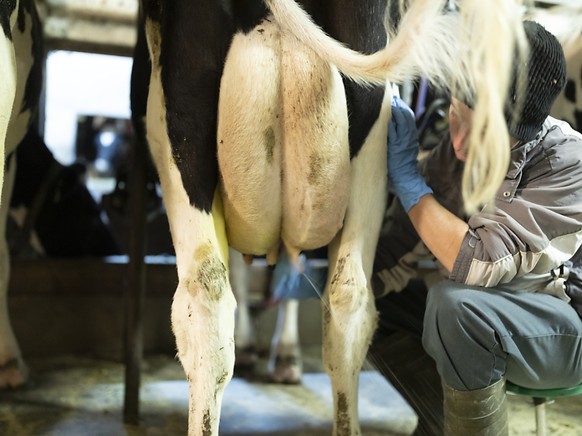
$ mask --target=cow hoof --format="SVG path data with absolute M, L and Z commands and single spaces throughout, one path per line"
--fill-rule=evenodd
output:
M 256 350 L 252 345 L 248 347 L 240 348 L 236 348 L 235 353 L 235 365 L 234 372 L 236 376 L 247 377 L 253 375 L 255 371 L 255 367 L 257 363 L 258 359 L 258 354 Z
M 286 355 L 288 356 L 278 355 L 274 358 L 274 362 L 270 363 L 269 368 L 269 373 L 270 379 L 273 383 L 284 384 L 300 384 L 302 376 L 302 365 L 301 358 L 296 355 Z
M 28 373 L 25 363 L 20 359 L 14 358 L 1 365 L 0 366 L 0 389 L 16 388 L 26 383 L 28 375 Z

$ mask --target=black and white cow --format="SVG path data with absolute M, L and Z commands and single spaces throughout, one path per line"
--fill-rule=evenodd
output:
M 563 93 L 557 99 L 552 109 L 552 115 L 568 122 L 578 131 L 582 131 L 582 25 L 579 25 L 577 32 L 562 42 L 567 63 L 567 83 Z M 579 8 L 576 16 L 579 24 L 582 22 L 582 8 Z
M 11 255 L 19 257 L 54 257 L 67 258 L 92 256 L 101 257 L 122 254 L 109 226 L 102 218 L 103 213 L 86 185 L 86 166 L 81 164 L 64 165 L 57 161 L 34 126 L 31 126 L 15 152 L 16 171 L 10 203 L 10 209 L 7 236 Z
M 386 197 L 386 139 L 391 97 L 387 82 L 402 80 L 423 72 L 440 80 L 451 80 L 451 70 L 469 74 L 455 55 L 457 31 L 475 37 L 481 46 L 467 55 L 479 55 L 482 62 L 467 62 L 478 70 L 472 80 L 481 96 L 476 106 L 487 159 L 481 166 L 489 184 L 470 174 L 476 188 L 495 186 L 499 179 L 488 179 L 506 169 L 509 144 L 499 140 L 505 124 L 502 113 L 503 87 L 493 78 L 483 81 L 474 78 L 491 71 L 507 81 L 511 57 L 513 33 L 503 33 L 509 29 L 522 29 L 520 16 L 507 6 L 514 2 L 465 0 L 468 11 L 492 10 L 476 19 L 471 13 L 461 14 L 471 25 L 458 26 L 442 14 L 445 0 L 415 0 L 401 21 L 398 34 L 388 44 L 384 22 L 386 0 L 329 1 L 259 0 L 240 1 L 222 0 L 143 0 L 143 6 L 151 66 L 146 123 L 149 146 L 159 174 L 175 249 L 179 281 L 172 307 L 172 323 L 180 359 L 190 386 L 189 431 L 191 435 L 217 435 L 222 397 L 234 367 L 234 316 L 236 304 L 228 277 L 228 245 L 247 255 L 266 255 L 269 263 L 275 262 L 282 243 L 292 259 L 296 259 L 300 251 L 329 245 L 329 273 L 323 303 L 323 359 L 333 387 L 335 435 L 358 435 L 357 402 L 358 374 L 375 326 L 376 313 L 369 279 Z M 492 47 L 483 44 L 484 33 L 491 34 Z M 474 148 L 477 162 L 484 156 L 480 149 Z M 458 86 L 466 90 L 470 85 L 459 81 Z M 490 92 L 480 94 L 482 85 Z M 501 46 L 496 38 L 506 38 Z
M 0 39 L 0 143 L 4 156 L 0 161 L 5 166 L 2 173 L 0 218 L 0 387 L 16 387 L 26 381 L 27 373 L 18 344 L 11 327 L 7 306 L 7 291 L 10 268 L 9 258 L 10 252 L 23 256 L 36 256 L 41 255 L 65 257 L 94 255 L 103 256 L 118 253 L 117 246 L 108 228 L 101 219 L 101 212 L 84 183 L 82 171 L 76 165 L 64 166 L 57 162 L 31 122 L 36 114 L 43 80 L 44 51 L 41 27 L 33 0 L 0 2 L 0 23 L 2 30 Z M 34 234 L 39 245 L 29 244 Z
M 15 148 L 24 137 L 37 107 L 42 84 L 43 64 L 43 49 L 41 39 L 41 30 L 33 0 L 0 1 L 0 154 L 0 187 L 2 192 L 0 207 L 0 291 L 0 387 L 15 387 L 26 381 L 26 368 L 23 362 L 18 344 L 11 327 L 7 307 L 7 289 L 9 277 L 9 260 L 8 249 L 4 233 L 6 226 L 9 202 L 16 170 L 14 155 Z
M 573 5 L 534 9 L 531 13 L 531 19 L 539 22 L 556 35 L 563 47 L 567 65 L 567 83 L 564 90 L 557 99 L 552 109 L 552 116 L 566 121 L 578 131 L 582 131 L 582 5 Z

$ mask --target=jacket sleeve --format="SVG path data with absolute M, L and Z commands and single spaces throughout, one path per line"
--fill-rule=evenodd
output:
M 531 273 L 533 277 L 550 277 L 551 271 L 568 261 L 576 253 L 582 242 L 582 144 L 580 137 L 565 135 L 559 127 L 553 127 L 531 155 L 522 161 L 512 155 L 512 164 L 517 163 L 515 168 L 511 168 L 497 195 L 494 207 L 485 207 L 482 212 L 471 217 L 468 221 L 470 229 L 465 236 L 461 249 L 449 278 L 470 285 L 489 287 L 511 283 L 525 284 L 515 280 Z M 532 280 L 532 284 L 539 286 L 540 281 Z

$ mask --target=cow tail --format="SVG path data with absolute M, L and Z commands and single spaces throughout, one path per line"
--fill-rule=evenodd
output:
M 343 74 L 359 84 L 383 85 L 387 81 L 399 83 L 417 76 L 424 75 L 438 78 L 442 83 L 448 79 L 448 68 L 443 62 L 443 58 L 453 58 L 455 36 L 452 31 L 454 18 L 443 13 L 445 0 L 415 0 L 403 17 L 398 31 L 384 49 L 373 54 L 366 55 L 353 50 L 326 34 L 310 17 L 295 0 L 264 0 L 281 27 L 288 31 L 330 63 L 335 65 Z
M 516 44 L 523 51 L 522 0 L 464 0 L 459 3 L 459 14 L 446 13 L 445 0 L 414 0 L 406 11 L 395 35 L 389 35 L 389 42 L 384 49 L 370 55 L 365 55 L 352 50 L 327 35 L 294 0 L 265 0 L 278 24 L 336 67 L 346 76 L 360 84 L 384 84 L 388 81 L 400 83 L 425 75 L 435 86 L 454 86 L 459 95 L 470 93 L 475 99 L 472 134 L 469 140 L 469 153 L 463 178 L 463 195 L 467 211 L 474 212 L 493 198 L 505 174 L 509 158 L 509 143 L 506 124 L 502 114 Z

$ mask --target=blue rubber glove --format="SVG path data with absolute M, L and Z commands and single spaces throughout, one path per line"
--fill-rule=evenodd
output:
M 299 255 L 299 268 L 291 262 L 285 250 L 283 250 L 279 257 L 273 273 L 272 279 L 273 299 L 275 302 L 288 299 L 299 299 L 320 298 L 325 286 L 327 269 L 321 268 L 313 269 L 303 253 Z
M 417 158 L 419 150 L 418 137 L 414 113 L 400 98 L 394 96 L 391 104 L 392 110 L 392 116 L 388 128 L 388 175 L 391 186 L 407 213 L 415 205 L 419 202 L 422 196 L 433 193 L 432 189 L 427 185 L 417 168 Z

